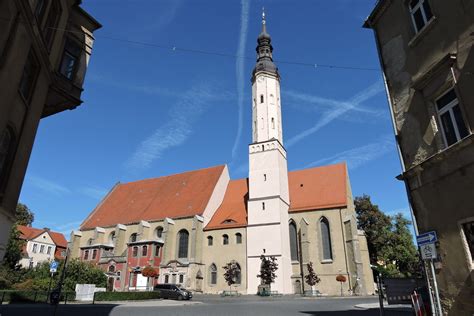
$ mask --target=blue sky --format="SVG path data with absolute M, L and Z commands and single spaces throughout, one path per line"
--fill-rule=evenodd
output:
M 288 164 L 290 171 L 347 160 L 354 197 L 366 193 L 387 213 L 407 212 L 408 206 L 403 184 L 394 178 L 400 170 L 381 73 L 373 70 L 353 70 L 324 67 L 328 65 L 380 69 L 372 32 L 362 28 L 363 21 L 373 8 L 375 0 L 292 1 L 288 0 L 229 0 L 225 1 L 197 0 L 122 0 L 119 5 L 116 0 L 84 1 L 82 6 L 105 26 L 95 34 L 96 40 L 86 79 L 83 96 L 84 104 L 78 108 L 41 120 L 20 199 L 35 212 L 34 226 L 51 228 L 68 234 L 83 221 L 115 183 L 161 176 L 225 163 L 229 165 L 232 179 L 247 177 L 247 146 L 251 141 L 251 72 L 254 65 L 256 40 L 261 28 L 261 7 L 266 7 L 268 32 L 272 35 L 275 61 L 280 70 L 281 79 L 284 142 L 288 152 Z

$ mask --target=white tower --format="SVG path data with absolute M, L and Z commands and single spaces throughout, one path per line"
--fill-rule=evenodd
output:
M 280 99 L 280 77 L 277 68 L 272 60 L 271 36 L 266 32 L 265 15 L 263 12 L 262 31 L 258 37 L 257 54 L 257 62 L 252 74 L 252 116 L 253 142 L 249 146 L 249 189 L 247 239 L 247 273 L 248 277 L 247 294 L 256 294 L 260 279 L 256 277 L 260 270 L 260 255 L 275 256 L 278 264 L 277 277 L 271 288 L 281 293 L 292 293 L 291 280 L 292 271 L 290 256 L 289 229 L 288 220 L 289 200 L 288 177 L 286 151 L 283 145 Z

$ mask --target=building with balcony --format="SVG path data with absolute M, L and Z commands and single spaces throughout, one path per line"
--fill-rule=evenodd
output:
M 436 231 L 438 235 L 436 269 L 435 276 L 438 281 L 444 313 L 450 315 L 472 315 L 474 311 L 474 137 L 472 133 L 474 125 L 474 58 L 474 2 L 463 0 L 420 0 L 400 1 L 380 0 L 366 21 L 364 26 L 373 30 L 386 85 L 396 138 L 402 164 L 402 173 L 397 177 L 405 182 L 410 203 L 413 210 L 419 232 Z
M 48 0 L 6 0 L 0 2 L 0 155 L 0 260 L 3 258 L 10 228 L 14 218 L 15 210 L 40 119 L 68 110 L 74 109 L 82 103 L 81 98 L 82 88 L 88 63 L 91 55 L 93 42 L 93 32 L 102 26 L 80 7 L 81 1 L 75 0 L 54 1 Z
M 346 164 L 340 164 L 288 172 L 283 136 L 280 97 L 280 76 L 272 58 L 273 49 L 264 18 L 262 29 L 257 41 L 257 60 L 252 76 L 252 98 L 249 103 L 252 113 L 252 142 L 249 146 L 249 178 L 231 180 L 227 166 L 223 165 L 166 176 L 116 185 L 71 236 L 71 255 L 86 261 L 93 261 L 109 273 L 109 284 L 116 290 L 143 290 L 157 282 L 179 284 L 196 292 L 217 293 L 230 289 L 224 278 L 224 266 L 230 263 L 238 269 L 231 289 L 246 294 L 256 294 L 261 283 L 258 277 L 262 255 L 275 257 L 278 265 L 277 276 L 270 289 L 284 294 L 301 293 L 311 289 L 305 282 L 308 262 L 312 262 L 321 282 L 316 286 L 320 292 L 330 295 L 340 295 L 341 285 L 336 280 L 337 275 L 344 274 L 349 282 L 343 283 L 344 293 L 370 294 L 374 292 L 366 239 L 363 233 L 358 230 Z M 141 273 L 148 267 L 158 272 L 156 279 L 151 280 Z

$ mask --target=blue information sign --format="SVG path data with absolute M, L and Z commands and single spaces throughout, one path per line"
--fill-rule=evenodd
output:
M 418 246 L 421 246 L 426 244 L 435 243 L 438 239 L 437 240 L 437 235 L 435 231 L 431 231 L 417 236 L 417 240 Z
M 54 273 L 57 272 L 58 264 L 60 264 L 56 261 L 52 261 L 50 264 L 50 273 Z

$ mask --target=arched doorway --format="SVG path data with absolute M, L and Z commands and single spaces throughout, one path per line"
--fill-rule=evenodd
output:
M 302 294 L 301 286 L 301 282 L 300 280 L 296 280 L 294 283 L 294 293 L 297 294 Z

